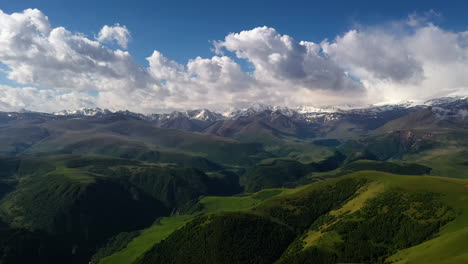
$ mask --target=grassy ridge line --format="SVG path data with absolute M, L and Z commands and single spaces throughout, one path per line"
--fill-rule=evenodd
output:
M 223 195 L 229 186 L 233 186 L 222 172 L 217 172 L 216 176 L 210 177 L 198 170 L 134 160 L 123 159 L 99 155 L 58 155 L 43 157 L 0 157 L 0 164 L 3 169 L 0 173 L 0 215 L 9 227 L 27 228 L 33 230 L 46 230 L 53 234 L 63 234 L 61 246 L 71 248 L 62 255 L 67 256 L 78 242 L 80 251 L 73 255 L 88 261 L 91 254 L 95 253 L 96 247 L 109 243 L 100 253 L 115 252 L 116 245 L 123 247 L 139 233 L 134 231 L 133 236 L 117 235 L 134 230 L 140 230 L 151 225 L 157 217 L 169 215 L 171 209 L 202 195 Z M 34 259 L 35 253 L 45 256 L 57 254 L 60 259 L 59 249 L 48 249 L 30 254 Z M 32 241 L 36 235 L 27 233 L 27 238 L 20 235 L 16 239 L 30 243 L 44 243 Z M 40 238 L 49 244 L 55 237 Z M 30 245 L 17 245 L 18 251 Z M 8 252 L 3 250 L 0 255 L 5 256 Z M 59 260 L 60 264 L 72 262 Z M 5 234 L 3 241 L 9 239 Z
M 357 160 L 340 167 L 334 170 L 322 172 L 313 172 L 306 176 L 306 177 L 311 179 L 318 178 L 324 179 L 348 175 L 355 172 L 362 171 L 376 171 L 389 173 L 401 175 L 427 175 L 432 174 L 430 164 L 425 164 L 429 166 L 424 166 L 416 163 L 412 163 L 392 161 L 361 160 Z
M 393 175 L 385 173 L 376 174 L 370 172 L 360 172 L 344 177 L 352 177 L 361 176 L 371 179 L 376 179 L 385 184 L 385 188 L 389 188 L 397 186 L 412 191 L 430 191 L 443 194 L 442 199 L 445 203 L 457 210 L 459 213 L 455 219 L 444 226 L 434 238 L 423 243 L 407 249 L 401 250 L 387 259 L 390 263 L 407 264 L 429 263 L 437 264 L 468 263 L 468 253 L 465 248 L 468 243 L 468 190 L 467 186 L 468 180 L 433 176 L 415 176 Z
M 411 248 L 402 250 L 386 260 L 391 263 L 398 264 L 426 263 L 424 264 L 444 264 L 467 263 L 468 259 L 468 252 L 466 249 L 466 245 L 468 245 L 468 227 L 467 227 L 453 234 L 446 234 Z
M 431 191 L 443 194 L 442 199 L 446 203 L 460 212 L 456 219 L 445 226 L 438 234 L 440 238 L 433 239 L 423 243 L 436 244 L 444 243 L 450 248 L 454 248 L 456 254 L 460 254 L 460 260 L 466 260 L 462 248 L 450 247 L 451 243 L 466 243 L 463 236 L 458 236 L 455 231 L 465 228 L 468 221 L 468 204 L 466 204 L 468 189 L 463 186 L 468 183 L 468 180 L 445 178 L 430 176 L 415 176 L 401 175 L 372 171 L 361 171 L 342 177 L 320 182 L 294 189 L 282 189 L 264 190 L 251 195 L 235 197 L 204 197 L 199 201 L 203 206 L 202 214 L 224 211 L 236 211 L 247 210 L 262 204 L 263 201 L 268 201 L 266 205 L 273 205 L 282 200 L 302 195 L 330 184 L 347 178 L 356 179 L 362 178 L 369 179 L 371 184 L 357 196 L 332 213 L 340 214 L 345 212 L 358 210 L 365 204 L 366 200 L 375 196 L 375 192 L 381 192 L 396 187 L 404 189 L 410 192 L 423 191 Z M 99 263 L 130 263 L 156 244 L 189 221 L 191 216 L 181 216 L 188 217 L 186 221 L 178 222 L 178 219 L 163 219 L 163 225 L 158 227 L 152 227 L 145 231 L 145 236 L 137 237 L 124 250 L 112 255 Z M 413 248 L 402 250 L 388 260 L 398 259 L 399 254 L 406 254 L 411 257 L 426 256 L 421 247 L 417 246 Z M 323 236 L 321 246 L 328 247 L 340 237 L 335 237 L 330 233 Z M 413 263 L 426 263 L 418 260 L 420 262 L 399 262 L 400 264 Z M 163 238 L 159 238 L 162 231 L 167 231 Z M 177 222 L 181 225 L 171 225 L 172 221 Z M 159 232 L 157 228 L 162 228 Z
M 99 264 L 125 264 L 132 263 L 155 245 L 167 237 L 176 230 L 182 227 L 197 215 L 182 215 L 178 216 L 161 218 L 160 224 L 154 225 L 143 231 L 141 235 L 133 239 L 124 249 L 104 258 L 99 261 Z M 269 189 L 245 196 L 237 196 L 225 197 L 211 196 L 203 197 L 199 202 L 203 207 L 199 214 L 207 214 L 221 211 L 225 212 L 240 211 L 250 209 L 268 199 L 275 196 L 280 195 L 284 192 L 289 193 L 294 190 L 278 189 Z
M 439 176 L 459 178 L 468 178 L 468 153 L 465 148 L 447 147 L 449 148 L 432 150 L 419 157 L 414 158 L 414 161 L 420 164 L 429 166 L 433 169 L 432 174 Z
M 250 195 L 246 196 L 237 196 L 225 197 L 211 196 L 203 197 L 199 202 L 203 207 L 202 213 L 206 213 L 221 212 L 221 211 L 228 212 L 245 210 L 250 209 L 258 205 L 264 201 L 272 197 L 281 195 L 283 193 L 288 191 L 288 189 L 266 189 Z
M 385 185 L 376 181 L 374 181 L 362 187 L 356 192 L 356 196 L 352 199 L 345 203 L 339 208 L 331 211 L 328 214 L 332 216 L 339 217 L 345 214 L 350 214 L 359 210 L 364 206 L 367 200 L 376 197 L 379 193 L 384 191 Z M 311 230 L 309 230 L 305 235 L 303 239 L 304 244 L 304 248 L 315 246 L 322 248 L 332 248 L 333 244 L 343 242 L 339 234 L 334 231 L 330 232 L 326 232 Z M 324 230 L 334 224 L 338 221 L 338 219 L 321 227 L 320 226 L 320 230 Z
M 132 263 L 140 256 L 145 252 L 153 247 L 153 245 L 168 237 L 171 233 L 184 225 L 194 217 L 190 215 L 180 215 L 182 216 L 168 217 L 163 218 L 160 220 L 160 224 L 151 226 L 150 228 L 144 230 L 141 235 L 135 238 L 129 243 L 125 249 L 105 258 L 101 259 L 99 263 L 102 264 L 125 264 Z
M 237 165 L 246 163 L 250 164 L 254 160 L 260 160 L 269 156 L 258 143 L 243 143 L 235 140 L 208 134 L 196 133 L 170 129 L 157 128 L 145 122 L 124 118 L 108 119 L 104 118 L 94 122 L 93 120 L 81 119 L 52 121 L 42 126 L 52 135 L 45 140 L 33 145 L 26 153 L 31 154 L 37 154 L 54 153 L 58 154 L 73 153 L 99 153 L 114 156 L 116 152 L 122 155 L 133 155 L 154 150 L 172 151 L 191 156 L 204 157 L 218 163 L 228 163 Z
M 364 178 L 370 180 L 368 185 L 360 191 L 357 192 L 357 196 L 347 202 L 338 209 L 328 212 L 331 217 L 323 218 L 330 220 L 325 220 L 319 230 L 311 230 L 305 233 L 301 239 L 303 243 L 294 243 L 290 245 L 294 248 L 301 244 L 310 250 L 312 246 L 324 252 L 335 252 L 336 246 L 343 242 L 341 236 L 332 229 L 327 229 L 343 215 L 343 217 L 364 207 L 369 199 L 380 193 L 397 189 L 401 189 L 407 193 L 430 192 L 442 194 L 441 201 L 456 212 L 454 220 L 443 226 L 443 228 L 427 241 L 413 248 L 402 250 L 386 260 L 391 261 L 399 261 L 398 264 L 439 263 L 468 263 L 468 255 L 465 250 L 467 243 L 466 231 L 468 220 L 468 195 L 467 180 L 455 179 L 430 176 L 419 176 L 397 175 L 387 173 L 371 171 L 361 171 L 338 178 L 342 179 L 350 178 L 355 179 Z M 447 253 L 442 254 L 444 262 L 433 261 L 428 263 L 425 259 L 427 248 L 430 247 L 440 247 L 442 252 L 446 248 Z M 338 179 L 333 179 L 310 185 L 312 186 L 325 182 L 332 182 Z M 459 231 L 464 232 L 465 237 L 459 235 Z M 453 246 L 457 243 L 466 246 Z M 303 263 L 297 261 L 293 263 Z M 435 256 L 438 254 L 436 250 Z
M 299 231 L 308 226 L 319 216 L 349 198 L 363 181 L 345 180 L 335 184 L 330 181 L 324 184 L 311 185 L 287 194 L 276 195 L 251 210 L 231 213 L 217 213 L 207 216 L 206 215 L 176 231 L 164 241 L 158 244 L 141 258 L 137 263 L 263 263 L 272 263 L 279 258 L 281 253 L 294 239 Z
M 468 251 L 466 251 L 466 245 L 468 245 L 468 188 L 467 189 L 468 180 L 464 179 L 459 179 L 432 177 L 433 181 L 425 184 L 428 189 L 444 193 L 443 200 L 454 208 L 458 210 L 460 214 L 451 222 L 442 228 L 435 238 L 413 247 L 402 250 L 387 259 L 390 263 L 407 264 L 418 263 L 437 264 L 468 263 Z

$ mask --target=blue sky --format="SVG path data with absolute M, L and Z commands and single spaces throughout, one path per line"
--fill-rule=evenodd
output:
M 343 105 L 359 107 L 377 103 L 396 103 L 405 100 L 422 101 L 441 96 L 468 95 L 468 23 L 466 15 L 468 3 L 454 0 L 436 1 L 370 1 L 366 0 L 346 1 L 272 1 L 260 0 L 216 1 L 154 1 L 84 0 L 78 1 L 46 0 L 0 1 L 0 107 L 0 111 L 25 109 L 48 112 L 86 107 L 96 107 L 149 113 L 202 108 L 223 111 L 246 107 L 253 103 L 260 103 L 293 107 Z
M 140 63 L 146 65 L 145 59 L 156 49 L 180 63 L 184 63 L 189 59 L 198 56 L 207 57 L 213 55 L 209 41 L 223 39 L 229 32 L 238 32 L 265 25 L 276 29 L 280 32 L 292 36 L 296 39 L 319 42 L 326 38 L 330 39 L 345 32 L 357 24 L 371 25 L 404 18 L 413 12 L 422 13 L 432 9 L 443 15 L 437 21 L 441 26 L 455 30 L 466 30 L 468 2 L 455 0 L 436 1 L 432 0 L 418 1 L 401 0 L 387 1 L 364 0 L 346 1 L 306 1 L 290 0 L 286 1 L 264 0 L 247 0 L 225 1 L 203 0 L 196 1 L 166 0 L 161 1 L 83 0 L 78 1 L 50 0 L 0 0 L 0 9 L 7 13 L 18 12 L 28 8 L 37 8 L 44 12 L 54 26 L 63 26 L 72 31 L 84 33 L 90 36 L 97 34 L 102 26 L 118 23 L 127 26 L 133 38 L 129 45 L 129 50 Z

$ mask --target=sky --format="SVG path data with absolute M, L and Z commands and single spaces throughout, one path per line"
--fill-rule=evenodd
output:
M 85 107 L 97 107 L 148 113 L 201 108 L 223 111 L 259 103 L 287 106 L 362 105 L 399 102 L 405 100 L 425 100 L 436 97 L 468 94 L 468 76 L 464 73 L 468 65 L 468 23 L 465 12 L 468 4 L 463 1 L 275 1 L 241 0 L 230 3 L 218 1 L 65 1 L 61 0 L 21 1 L 0 1 L 0 111 L 16 111 L 22 109 L 48 112 Z

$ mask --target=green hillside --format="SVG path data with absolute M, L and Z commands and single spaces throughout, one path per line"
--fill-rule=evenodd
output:
M 386 172 L 394 174 L 407 175 L 430 175 L 432 172 L 432 168 L 430 167 L 415 163 L 411 163 L 398 161 L 387 161 L 365 160 L 357 160 L 345 164 L 334 170 L 322 172 L 314 172 L 306 176 L 314 180 L 318 180 L 332 178 L 341 176 L 349 174 L 356 172 L 370 170 L 382 172 Z
M 120 248 L 112 243 L 98 251 L 98 252 L 93 258 L 93 263 L 98 263 L 102 264 L 111 263 L 131 263 L 141 256 L 155 245 L 167 237 L 173 232 L 187 223 L 194 218 L 200 215 L 221 212 L 232 212 L 246 210 L 250 209 L 281 193 L 290 192 L 290 189 L 267 189 L 256 193 L 237 196 L 227 196 L 223 197 L 217 196 L 208 196 L 200 198 L 199 202 L 189 210 L 193 214 L 185 215 L 181 215 L 161 218 L 154 224 L 150 227 L 141 231 L 141 234 L 129 241 L 124 241 L 124 246 Z
M 150 253 L 144 255 L 136 263 L 224 263 L 228 262 L 233 263 L 270 263 L 280 256 L 281 251 L 294 237 L 294 233 L 292 229 L 283 224 L 271 221 L 266 217 L 254 214 L 243 212 L 236 213 L 221 213 L 196 218 L 182 228 L 171 234 L 168 238 L 151 249 Z
M 93 263 L 108 264 L 121 264 L 132 263 L 145 252 L 151 249 L 153 246 L 169 236 L 173 232 L 184 225 L 193 218 L 193 216 L 187 215 L 161 218 L 157 223 L 144 230 L 136 237 L 126 243 L 121 249 L 116 252 L 116 247 L 115 243 L 109 245 L 99 251 L 93 258 Z
M 460 233 L 467 228 L 468 206 L 465 202 L 468 195 L 467 181 L 429 176 L 398 175 L 372 171 L 363 171 L 341 177 L 304 186 L 297 189 L 272 190 L 262 194 L 234 197 L 225 200 L 214 197 L 207 197 L 200 200 L 199 212 L 193 215 L 194 219 L 184 227 L 180 227 L 165 239 L 157 243 L 134 263 L 264 263 L 271 263 L 273 255 L 277 263 L 374 263 L 397 260 L 403 263 L 424 263 L 426 245 L 439 246 L 452 249 L 446 255 L 446 263 L 453 263 L 457 260 L 467 261 L 464 248 L 449 246 L 463 241 L 464 237 Z M 276 234 L 266 242 L 257 240 L 269 236 L 262 232 Z M 194 245 L 206 254 L 196 255 L 193 249 Z M 253 196 L 268 197 L 263 201 L 254 201 Z M 280 251 L 282 256 L 273 254 L 267 250 Z M 261 249 L 255 249 L 259 242 L 265 246 Z M 230 213 L 221 213 L 223 205 Z M 262 228 L 255 228 L 255 223 L 261 223 Z M 231 239 L 219 239 L 227 236 Z M 133 247 L 129 244 L 127 251 Z
M 285 159 L 285 158 L 265 160 L 248 169 L 245 174 L 241 176 L 240 180 L 246 191 L 252 192 L 267 188 L 273 188 L 295 186 L 303 184 L 304 177 L 313 172 L 331 171 L 339 167 L 346 157 L 338 151 L 334 155 L 330 156 L 323 160 L 318 162 L 305 163 L 292 159 Z
M 201 195 L 231 195 L 240 191 L 237 178 L 228 172 L 218 171 L 216 177 L 210 176 L 199 170 L 166 164 L 147 163 L 136 160 L 120 159 L 95 155 L 91 156 L 63 155 L 38 158 L 0 158 L 0 163 L 4 169 L 0 175 L 3 191 L 0 203 L 0 215 L 6 225 L 6 232 L 16 232 L 12 229 L 24 230 L 26 236 L 19 241 L 35 237 L 35 233 L 45 232 L 44 241 L 39 243 L 49 243 L 58 237 L 63 240 L 64 254 L 75 259 L 88 259 L 95 250 L 110 238 L 121 232 L 130 232 L 150 226 L 156 218 L 169 215 L 173 210 L 189 205 Z M 52 249 L 41 251 L 45 258 L 49 254 L 54 254 Z M 22 244 L 18 244 L 18 250 L 22 250 Z
M 257 160 L 269 156 L 263 150 L 261 145 L 256 143 L 242 143 L 238 141 L 208 134 L 195 133 L 171 129 L 157 128 L 144 121 L 116 115 L 95 119 L 78 119 L 56 120 L 38 126 L 49 133 L 47 137 L 29 146 L 23 153 L 28 154 L 85 154 L 94 153 L 125 158 L 143 158 L 150 159 L 157 155 L 154 151 L 161 153 L 163 161 L 168 161 L 169 157 L 164 156 L 179 154 L 178 159 L 183 159 L 182 154 L 204 157 L 217 163 L 238 164 L 251 164 Z M 34 124 L 33 128 L 38 127 Z

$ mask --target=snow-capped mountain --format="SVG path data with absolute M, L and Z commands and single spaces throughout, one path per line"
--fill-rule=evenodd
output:
M 286 116 L 292 116 L 295 114 L 299 113 L 299 112 L 291 108 L 280 106 L 272 106 L 259 103 L 255 103 L 250 106 L 250 107 L 243 109 L 239 109 L 226 114 L 224 115 L 229 119 L 236 119 L 240 117 L 246 117 L 250 116 L 267 111 L 274 113 L 279 113 Z
M 195 110 L 190 110 L 182 112 L 178 111 L 175 111 L 169 114 L 152 114 L 147 116 L 152 120 L 156 120 L 163 121 L 168 119 L 185 118 L 191 120 L 197 120 L 209 122 L 213 122 L 227 118 L 222 115 L 222 114 L 215 112 L 210 111 L 206 109 L 199 109 Z
M 113 113 L 107 109 L 95 108 L 80 108 L 82 109 L 72 110 L 63 110 L 58 112 L 54 112 L 53 114 L 59 116 L 92 116 L 108 114 Z
M 449 115 L 454 116 L 466 116 L 468 101 L 468 97 L 444 97 L 429 100 L 423 103 L 419 103 L 415 101 L 404 101 L 396 103 L 384 103 L 372 105 L 365 107 L 354 107 L 350 105 L 346 105 L 338 107 L 330 106 L 321 107 L 303 106 L 292 108 L 255 103 L 248 107 L 243 109 L 239 109 L 223 114 L 206 109 L 202 109 L 183 111 L 177 111 L 167 114 L 160 114 L 156 113 L 147 115 L 128 111 L 124 111 L 112 112 L 106 109 L 94 108 L 83 108 L 76 110 L 64 110 L 53 114 L 57 116 L 70 116 L 77 117 L 81 116 L 85 117 L 112 114 L 120 114 L 149 121 L 154 123 L 158 126 L 171 128 L 201 131 L 205 128 L 214 123 L 229 120 L 247 119 L 260 115 L 264 118 L 271 120 L 275 119 L 279 116 L 284 116 L 296 122 L 316 123 L 320 124 L 342 120 L 357 122 L 361 120 L 380 120 L 384 121 L 424 107 L 429 107 L 441 117 Z
M 337 111 L 340 110 L 339 108 L 331 106 L 320 107 L 306 106 L 299 106 L 294 109 L 294 110 L 299 113 L 301 114 L 314 113 L 332 113 Z
M 273 106 L 263 104 L 259 103 L 255 103 L 250 106 L 250 107 L 242 109 L 237 109 L 231 112 L 225 114 L 226 117 L 230 119 L 236 119 L 243 116 L 250 116 L 260 112 L 268 111 L 272 111 Z
M 190 119 L 205 121 L 210 122 L 214 122 L 220 120 L 225 119 L 225 118 L 222 114 L 215 112 L 210 111 L 206 109 L 197 109 L 199 110 L 195 110 L 187 111 L 185 112 Z
M 435 101 L 431 99 L 431 111 L 435 114 L 438 119 L 445 120 L 450 119 L 459 120 L 463 120 L 468 119 L 468 97 L 461 97 L 453 101 L 453 98 L 442 98 Z
M 222 119 L 226 118 L 221 114 L 204 109 L 191 110 L 183 112 L 175 111 L 169 114 L 151 114 L 147 115 L 139 113 L 132 112 L 127 110 L 121 111 L 113 112 L 107 109 L 95 108 L 81 108 L 74 110 L 63 110 L 58 112 L 54 112 L 53 115 L 60 116 L 91 116 L 111 114 L 118 114 L 149 120 L 163 120 L 184 117 L 193 120 L 209 121 L 213 122 Z
M 424 102 L 423 105 L 432 106 L 436 106 L 445 105 L 457 102 L 457 101 L 460 102 L 466 101 L 468 98 L 468 97 L 464 96 L 456 96 L 454 97 L 444 97 L 431 99 Z
M 127 111 L 112 112 L 106 109 L 94 108 L 84 108 L 76 110 L 66 110 L 50 114 L 26 111 L 14 113 L 0 113 L 0 123 L 15 122 L 15 120 L 33 120 L 40 122 L 56 119 L 79 118 L 104 118 L 111 117 L 111 120 L 122 118 L 134 118 L 148 122 L 157 127 L 215 134 L 220 136 L 233 137 L 254 138 L 266 133 L 289 137 L 307 137 L 328 135 L 332 131 L 342 131 L 361 135 L 378 128 L 389 122 L 415 113 L 415 119 L 419 118 L 417 114 L 421 110 L 430 114 L 427 120 L 442 120 L 449 121 L 455 124 L 465 124 L 468 119 L 468 98 L 464 97 L 434 99 L 421 104 L 411 101 L 371 105 L 367 107 L 353 108 L 349 106 L 341 107 L 303 107 L 292 108 L 277 106 L 273 106 L 256 103 L 244 109 L 239 109 L 226 114 L 222 114 L 205 109 L 182 111 L 175 111 L 171 113 L 155 114 L 144 114 Z

